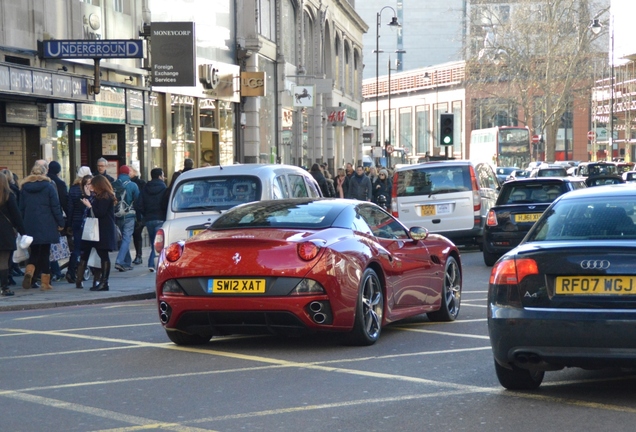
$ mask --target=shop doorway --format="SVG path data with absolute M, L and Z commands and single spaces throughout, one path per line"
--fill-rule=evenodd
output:
M 116 179 L 119 166 L 127 164 L 125 150 L 126 134 L 125 125 L 103 124 L 82 123 L 81 128 L 81 161 L 82 165 L 89 166 L 93 172 L 97 172 L 97 160 L 102 157 L 109 161 L 108 173 Z
M 200 140 L 201 154 L 198 166 L 202 167 L 210 165 L 219 165 L 219 137 L 218 130 L 212 129 L 200 128 Z

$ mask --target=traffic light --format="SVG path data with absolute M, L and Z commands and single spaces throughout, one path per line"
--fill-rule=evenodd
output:
M 441 113 L 440 116 L 440 146 L 453 146 L 454 128 L 454 114 L 450 113 Z

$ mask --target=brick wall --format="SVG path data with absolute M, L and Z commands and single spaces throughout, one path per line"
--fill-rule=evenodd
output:
M 25 144 L 24 132 L 22 128 L 12 127 L 0 127 L 0 166 L 8 168 L 21 179 L 25 176 L 24 170 L 25 158 L 24 152 Z

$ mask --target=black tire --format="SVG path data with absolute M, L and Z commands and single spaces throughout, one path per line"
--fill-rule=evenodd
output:
M 177 331 L 166 331 L 167 335 L 171 341 L 177 345 L 182 346 L 201 345 L 206 343 L 210 341 L 211 336 L 204 336 L 192 334 L 185 333 Z
M 499 255 L 488 252 L 484 249 L 483 252 L 483 256 L 484 262 L 486 266 L 492 267 L 499 258 Z
M 436 311 L 427 313 L 429 320 L 440 322 L 445 322 L 454 321 L 457 317 L 459 313 L 461 301 L 462 279 L 461 271 L 457 262 L 452 256 L 449 256 L 446 262 L 442 291 L 442 297 L 440 309 Z
M 496 374 L 501 385 L 508 390 L 533 390 L 538 388 L 541 384 L 544 378 L 545 372 L 541 370 L 530 370 L 522 369 L 512 365 L 512 369 L 509 369 L 502 366 L 496 361 L 494 361 Z
M 356 306 L 354 327 L 349 336 L 349 340 L 351 344 L 359 346 L 368 346 L 374 344 L 380 336 L 383 316 L 384 301 L 384 297 L 380 281 L 374 270 L 369 268 L 365 270 L 362 277 Z

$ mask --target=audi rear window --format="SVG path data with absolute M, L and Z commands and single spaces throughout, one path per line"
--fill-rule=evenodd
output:
M 608 200 L 603 197 L 593 200 L 570 200 L 564 199 L 554 204 L 535 225 L 528 235 L 526 242 L 567 240 L 572 241 L 600 240 L 605 239 L 633 241 L 636 237 L 635 213 L 636 207 L 636 201 L 633 197 Z

